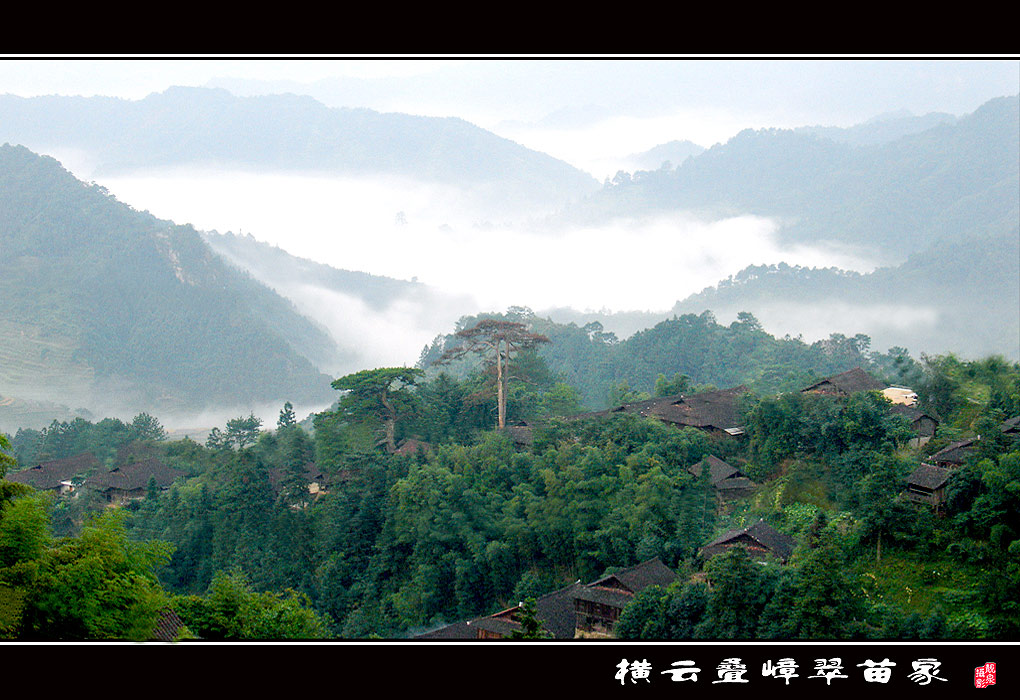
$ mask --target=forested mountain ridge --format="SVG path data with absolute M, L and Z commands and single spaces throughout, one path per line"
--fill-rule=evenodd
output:
M 308 358 L 334 351 L 330 336 L 294 311 L 290 303 L 222 262 L 193 228 L 162 221 L 118 202 L 102 188 L 79 182 L 53 159 L 35 154 L 22 146 L 0 146 L 0 217 L 4 273 L 0 278 L 0 343 L 4 393 L 33 399 L 59 395 L 61 402 L 110 410 L 110 401 L 165 410 L 286 399 L 320 401 L 329 396 L 328 381 Z
M 777 337 L 764 330 L 755 315 L 742 311 L 731 324 L 720 323 L 711 311 L 676 314 L 622 340 L 596 320 L 583 325 L 557 322 L 523 307 L 513 307 L 505 313 L 491 313 L 461 318 L 456 327 L 459 331 L 484 318 L 520 323 L 551 340 L 535 350 L 538 360 L 531 359 L 527 367 L 519 368 L 534 386 L 559 381 L 577 390 L 580 404 L 591 411 L 618 405 L 628 399 L 647 398 L 670 383 L 681 383 L 683 392 L 699 387 L 726 388 L 744 384 L 762 393 L 785 392 L 816 379 L 855 366 L 865 367 L 892 382 L 897 380 L 896 358 L 907 354 L 901 347 L 876 352 L 866 334 L 834 334 L 809 344 L 798 338 Z M 462 375 L 474 366 L 439 363 L 444 351 L 457 343 L 456 333 L 437 337 L 419 360 L 419 367 Z M 526 404 L 512 403 L 512 420 L 534 420 Z
M 423 284 L 357 271 L 337 268 L 307 259 L 294 256 L 278 247 L 258 241 L 250 236 L 244 236 L 231 233 L 203 232 L 202 237 L 214 251 L 226 259 L 270 284 L 298 280 L 304 283 L 320 285 L 355 296 L 374 309 L 384 308 L 394 300 L 408 294 L 423 294 Z
M 916 116 L 904 111 L 899 111 L 880 115 L 854 126 L 842 128 L 838 127 L 808 126 L 796 128 L 796 132 L 811 133 L 834 141 L 848 143 L 854 145 L 876 145 L 893 141 L 904 136 L 918 133 L 939 125 L 956 122 L 956 117 L 950 114 L 937 112 Z
M 896 262 L 938 240 L 959 241 L 969 236 L 1012 232 L 1020 218 L 1020 205 L 1016 196 L 1020 183 L 1020 99 L 1014 96 L 993 99 L 971 114 L 891 141 L 857 146 L 823 137 L 821 132 L 778 129 L 746 130 L 671 169 L 620 174 L 595 194 L 568 210 L 562 219 L 592 224 L 611 218 L 678 210 L 701 212 L 711 217 L 753 214 L 781 220 L 778 236 L 785 243 L 828 241 L 865 249 Z
M 870 313 L 869 333 L 879 347 L 900 346 L 929 353 L 961 352 L 971 356 L 1001 354 L 1016 360 L 1020 355 L 1020 228 L 1010 231 L 945 243 L 910 255 L 904 263 L 863 274 L 835 269 L 809 269 L 784 265 L 752 266 L 710 288 L 679 301 L 672 309 L 673 314 L 699 313 L 708 308 L 724 318 L 745 310 L 756 315 L 767 328 L 783 323 L 807 332 L 808 319 L 826 314 L 854 319 Z M 885 309 L 883 318 L 868 309 Z
M 175 87 L 137 101 L 100 97 L 34 97 L 0 96 L 0 141 L 18 142 L 40 152 L 49 149 L 81 149 L 95 162 L 96 174 L 108 175 L 164 166 L 210 165 L 225 168 L 327 173 L 333 175 L 391 175 L 463 187 L 520 207 L 559 207 L 563 202 L 589 194 L 599 186 L 594 178 L 548 155 L 533 151 L 457 118 L 440 118 L 376 112 L 367 108 L 331 109 L 309 97 L 290 94 L 239 98 L 222 89 Z

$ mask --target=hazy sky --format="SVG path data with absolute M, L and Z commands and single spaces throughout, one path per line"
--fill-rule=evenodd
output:
M 456 116 L 587 170 L 600 178 L 613 174 L 626 156 L 672 139 L 687 139 L 706 147 L 726 140 L 744 128 L 789 127 L 808 125 L 849 126 L 889 111 L 968 113 L 990 98 L 1020 92 L 1020 62 L 1013 59 L 748 59 L 734 58 L 584 59 L 466 58 L 440 59 L 253 57 L 242 59 L 61 59 L 0 61 L 0 92 L 31 96 L 47 94 L 116 96 L 136 100 L 174 85 L 222 86 L 238 94 L 289 92 L 308 94 L 330 106 L 360 107 L 432 116 Z

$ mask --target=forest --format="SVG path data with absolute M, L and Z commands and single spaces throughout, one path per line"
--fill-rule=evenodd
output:
M 173 639 L 405 639 L 537 600 L 578 582 L 594 581 L 656 558 L 676 575 L 672 584 L 645 586 L 623 608 L 611 634 L 623 639 L 1012 640 L 1020 638 L 1020 456 L 1015 419 L 1020 413 L 1020 365 L 996 356 L 971 361 L 951 355 L 913 357 L 902 347 L 873 353 L 868 336 L 837 336 L 812 344 L 769 336 L 750 313 L 723 327 L 710 314 L 677 316 L 622 342 L 596 325 L 556 324 L 521 307 L 504 313 L 462 318 L 453 333 L 436 339 L 415 367 L 366 369 L 333 380 L 334 405 L 302 420 L 287 402 L 272 426 L 249 414 L 212 429 L 204 440 L 171 440 L 157 417 L 76 419 L 0 436 L 0 638 L 23 640 L 151 640 L 170 621 Z M 740 385 L 739 430 L 723 433 L 628 409 L 675 397 L 697 397 Z M 910 421 L 878 390 L 836 396 L 803 390 L 856 367 L 882 385 L 909 387 L 918 395 L 915 410 L 938 422 L 933 438 L 919 442 Z M 907 477 L 950 447 L 967 443 L 937 506 L 908 498 Z M 761 521 L 793 543 L 789 557 L 759 559 L 743 545 L 709 557 L 705 545 Z M 710 456 L 731 465 L 755 486 L 737 499 L 720 499 L 701 464 Z M 53 488 L 32 487 L 31 474 L 55 464 L 86 465 Z M 164 465 L 144 474 L 127 488 L 138 464 Z M 123 497 L 92 486 L 122 483 Z M 544 636 L 541 623 L 517 636 Z

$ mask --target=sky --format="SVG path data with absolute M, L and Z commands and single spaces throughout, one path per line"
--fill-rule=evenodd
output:
M 890 111 L 969 113 L 992 97 L 1020 93 L 1020 63 L 1015 58 L 821 59 L 743 59 L 739 57 L 675 58 L 554 57 L 544 60 L 515 57 L 400 58 L 259 57 L 205 59 L 168 57 L 128 60 L 124 58 L 0 60 L 0 92 L 28 96 L 51 94 L 113 96 L 136 100 L 175 85 L 226 87 L 236 94 L 291 92 L 310 95 L 332 107 L 360 107 L 432 116 L 455 116 L 586 169 L 601 180 L 626 163 L 626 156 L 679 137 L 706 147 L 725 141 L 743 129 L 813 125 L 849 126 Z
M 262 57 L 204 59 L 167 57 L 156 59 L 0 59 L 0 92 L 21 95 L 102 95 L 137 100 L 176 85 L 221 87 L 241 96 L 287 92 L 309 95 L 331 107 L 360 107 L 430 116 L 455 116 L 566 161 L 601 180 L 629 167 L 630 156 L 671 140 L 688 140 L 707 148 L 749 128 L 853 125 L 890 112 L 967 114 L 991 98 L 1020 93 L 1020 61 L 998 58 L 883 60 L 864 58 L 815 60 L 743 59 L 736 57 L 638 59 L 557 57 L 552 60 L 454 57 L 449 59 Z M 593 309 L 665 311 L 677 301 L 751 265 L 778 262 L 869 271 L 878 264 L 851 251 L 807 246 L 785 249 L 776 243 L 778 222 L 744 215 L 710 222 L 681 213 L 560 231 L 544 237 L 520 224 L 490 233 L 477 227 L 486 212 L 474 211 L 461 192 L 412 182 L 176 169 L 94 178 L 120 200 L 163 218 L 209 230 L 250 234 L 293 253 L 338 267 L 424 282 L 454 296 L 471 294 L 477 306 L 462 313 L 526 305 L 538 310 L 558 306 Z M 414 361 L 423 343 L 448 330 L 457 313 L 452 310 L 434 326 L 421 329 L 396 351 Z M 51 153 L 82 180 L 94 179 L 86 153 Z M 522 275 L 500 275 L 497 270 L 524 270 Z M 408 223 L 397 225 L 398 211 Z M 530 252 L 542 245 L 542 257 Z

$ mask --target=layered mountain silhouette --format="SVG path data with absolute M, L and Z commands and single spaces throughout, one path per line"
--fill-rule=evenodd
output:
M 332 399 L 331 378 L 318 370 L 316 362 L 340 352 L 327 332 L 295 311 L 292 304 L 217 256 L 193 228 L 164 221 L 120 203 L 101 187 L 78 181 L 55 160 L 9 144 L 0 147 L 0 247 L 3 269 L 0 282 L 0 393 L 31 399 L 57 399 L 63 404 L 108 410 L 197 410 L 208 407 L 282 400 L 322 402 Z
M 20 143 L 43 153 L 55 148 L 83 151 L 95 167 L 94 175 L 110 175 L 168 166 L 201 166 L 362 176 L 400 176 L 424 182 L 452 185 L 472 192 L 481 200 L 508 210 L 548 209 L 587 195 L 598 188 L 596 179 L 561 161 L 498 136 L 458 118 L 442 118 L 378 112 L 368 109 L 332 109 L 309 97 L 290 94 L 238 98 L 224 89 L 175 87 L 136 101 L 104 97 L 34 97 L 0 96 L 0 142 Z
M 971 114 L 953 120 L 934 116 L 929 129 L 925 120 L 900 123 L 900 136 L 879 122 L 864 130 L 788 129 L 745 130 L 726 143 L 716 145 L 672 168 L 644 171 L 617 178 L 563 216 L 563 220 L 593 224 L 606 220 L 673 210 L 696 211 L 709 218 L 751 214 L 778 220 L 780 240 L 788 244 L 829 242 L 862 250 L 896 264 L 937 242 L 957 242 L 976 236 L 1012 233 L 1020 217 L 1020 98 L 1013 96 L 991 100 Z

